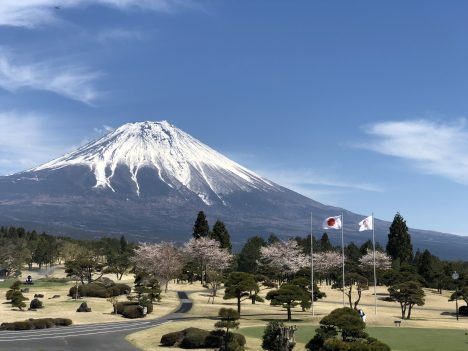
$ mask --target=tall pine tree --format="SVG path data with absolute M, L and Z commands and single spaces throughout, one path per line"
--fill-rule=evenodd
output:
M 222 221 L 217 220 L 213 227 L 212 231 L 209 235 L 210 238 L 213 239 L 217 240 L 220 244 L 221 247 L 227 249 L 228 249 L 230 253 L 232 249 L 229 232 Z
M 258 236 L 253 237 L 249 238 L 243 247 L 238 256 L 238 271 L 243 272 L 253 273 L 257 273 L 259 266 L 259 262 L 261 257 L 260 250 L 262 246 L 266 246 L 266 243 L 264 239 Z
M 195 223 L 193 227 L 193 236 L 196 240 L 202 237 L 207 237 L 209 234 L 209 227 L 208 222 L 205 215 L 203 211 L 200 211 L 197 216 Z
M 413 258 L 413 249 L 410 236 L 406 222 L 402 216 L 397 212 L 389 229 L 388 239 L 387 248 L 386 246 L 387 253 L 391 256 L 393 260 L 398 260 L 400 264 L 407 263 L 411 263 Z
M 319 241 L 318 246 L 319 250 L 316 251 L 323 251 L 323 252 L 327 251 L 331 251 L 333 250 L 333 246 L 330 241 L 329 238 L 328 234 L 325 231 Z

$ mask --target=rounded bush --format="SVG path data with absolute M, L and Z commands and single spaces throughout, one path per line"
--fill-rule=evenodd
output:
M 128 294 L 131 290 L 129 286 L 125 284 L 114 284 L 112 281 L 112 285 L 107 286 L 99 282 L 94 282 L 87 284 L 78 286 L 78 297 L 94 297 L 105 298 L 113 296 L 119 296 L 124 294 Z M 74 286 L 69 289 L 69 296 L 74 297 L 76 292 L 76 287 Z
M 122 315 L 123 317 L 131 319 L 140 318 L 144 317 L 143 311 L 143 307 L 138 305 L 128 305 L 130 306 L 125 306 L 122 312 Z
M 468 306 L 463 306 L 459 307 L 459 314 L 463 316 L 468 316 Z
M 43 308 L 43 302 L 36 298 L 35 297 L 32 301 L 31 299 L 30 305 L 30 309 L 38 309 Z
M 185 334 L 183 339 L 180 345 L 181 348 L 193 349 L 198 348 L 204 348 L 205 346 L 205 339 L 209 336 L 209 332 L 208 331 L 196 328 L 189 328 L 185 330 Z
M 128 306 L 138 306 L 139 304 L 138 302 L 126 301 L 121 301 L 123 302 L 118 302 L 115 306 L 117 315 L 118 314 L 122 314 L 125 307 Z
M 177 331 L 179 332 L 174 332 L 166 334 L 162 336 L 160 341 L 161 345 L 166 346 L 173 346 L 180 341 L 183 337 L 183 331 Z
M 245 346 L 246 344 L 246 339 L 244 335 L 237 333 L 233 333 L 233 338 L 235 342 L 241 346 Z
M 323 345 L 323 350 L 326 351 L 346 351 L 350 350 L 350 344 L 341 340 L 332 338 L 326 340 Z
M 84 303 L 81 303 L 80 307 L 75 311 L 77 312 L 91 312 L 91 308 L 89 307 L 88 306 L 86 302 L 82 302 Z

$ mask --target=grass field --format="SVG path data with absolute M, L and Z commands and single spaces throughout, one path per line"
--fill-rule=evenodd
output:
M 466 331 L 455 329 L 434 329 L 416 328 L 374 327 L 366 328 L 366 331 L 372 336 L 382 341 L 390 346 L 393 351 L 424 351 L 433 350 L 456 351 L 464 351 L 468 350 L 468 335 L 464 334 L 468 331 L 468 325 Z M 313 337 L 314 331 L 317 325 L 298 325 L 298 329 L 296 333 L 296 340 L 298 344 L 297 350 L 303 349 L 304 345 Z M 239 330 L 243 335 L 250 339 L 261 339 L 263 333 L 264 327 L 246 327 Z
M 40 280 L 36 280 L 33 285 L 28 285 L 22 284 L 21 288 L 43 288 L 60 287 L 68 285 L 66 284 L 68 283 L 60 282 L 51 282 Z M 0 282 L 0 289 L 7 289 L 18 279 L 9 279 L 2 282 Z

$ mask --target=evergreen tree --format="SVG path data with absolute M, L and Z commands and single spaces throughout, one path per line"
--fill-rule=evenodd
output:
M 203 211 L 200 211 L 197 216 L 195 223 L 193 227 L 193 236 L 196 240 L 202 237 L 207 237 L 209 234 L 209 227 L 208 222 L 205 215 Z
M 238 256 L 238 271 L 242 272 L 255 273 L 257 272 L 260 258 L 261 258 L 260 249 L 261 247 L 267 245 L 264 239 L 258 236 L 253 237 L 249 238 L 243 247 Z
M 422 254 L 418 265 L 416 266 L 418 274 L 419 274 L 428 282 L 430 282 L 435 272 L 434 273 L 433 265 L 433 261 L 431 253 L 426 249 Z
M 413 256 L 413 249 L 410 236 L 406 222 L 402 216 L 397 212 L 389 229 L 387 248 L 387 253 L 391 256 L 393 260 L 398 260 L 400 264 L 412 262 Z
M 126 253 L 128 250 L 128 243 L 125 237 L 125 236 L 122 235 L 119 242 L 120 247 L 119 249 L 120 253 Z
M 271 301 L 271 305 L 276 306 L 281 306 L 287 310 L 287 320 L 291 321 L 292 314 L 291 312 L 292 308 L 298 305 L 303 301 L 307 300 L 308 296 L 304 289 L 297 285 L 289 284 L 284 284 L 278 289 L 269 291 L 266 296 L 266 299 Z
M 325 231 L 319 241 L 318 246 L 318 250 L 316 251 L 323 251 L 321 252 L 331 251 L 333 250 L 333 246 L 330 241 L 329 238 L 328 234 Z
M 224 284 L 225 286 L 225 294 L 223 299 L 230 299 L 237 298 L 237 312 L 240 316 L 241 312 L 241 301 L 248 299 L 253 292 L 258 293 L 259 289 L 258 285 L 254 278 L 252 274 L 241 272 L 232 272 L 227 278 Z
M 210 238 L 213 239 L 217 240 L 220 244 L 221 248 L 223 248 L 228 249 L 229 253 L 232 249 L 232 245 L 230 239 L 230 235 L 225 225 L 222 221 L 217 220 L 213 227 L 212 231 L 209 235 Z

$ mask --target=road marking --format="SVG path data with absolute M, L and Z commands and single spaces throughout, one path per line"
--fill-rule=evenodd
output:
M 60 331 L 48 334 L 47 333 L 32 335 L 22 335 L 14 336 L 12 335 L 5 337 L 0 336 L 0 342 L 5 341 L 23 341 L 40 339 L 55 338 L 65 338 L 78 336 L 85 335 L 90 335 L 107 333 L 111 333 L 119 331 L 131 330 L 136 329 L 143 328 L 149 326 L 150 322 L 146 322 L 146 323 L 133 326 L 128 326 L 128 328 L 123 328 L 124 326 L 117 326 L 103 330 L 86 333 L 88 330 L 84 330 L 74 331 L 70 330 L 68 331 L 64 331 L 59 334 L 56 333 Z
M 100 325 L 77 325 L 66 327 L 49 328 L 45 329 L 39 329 L 20 331 L 0 331 L 0 338 L 6 336 L 10 336 L 19 334 L 24 335 L 40 334 L 45 333 L 57 333 L 63 331 L 67 333 L 73 331 L 100 330 L 108 328 L 125 327 L 129 327 L 143 325 L 151 323 L 151 321 L 140 321 L 142 322 L 123 323 L 125 322 L 113 323 L 108 323 Z
M 72 328 L 66 327 L 54 328 L 42 329 L 28 330 L 26 334 L 25 331 L 16 331 L 4 334 L 0 332 L 0 339 L 7 337 L 22 337 L 38 335 L 51 335 L 60 333 L 61 334 L 66 334 L 78 332 L 90 331 L 94 331 L 109 330 L 118 328 L 133 327 L 143 326 L 152 323 L 150 322 L 143 322 L 145 323 L 131 324 L 127 323 L 120 325 L 107 325 L 104 327 L 98 327 L 100 328 L 92 327 Z

